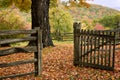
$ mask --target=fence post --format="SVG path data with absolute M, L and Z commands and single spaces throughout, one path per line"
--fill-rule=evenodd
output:
M 73 61 L 74 66 L 79 66 L 79 53 L 80 55 L 79 50 L 79 33 L 77 33 L 77 29 L 78 30 L 80 31 L 81 27 L 81 24 L 76 22 L 73 24 L 74 32 L 73 30 L 74 36 L 74 63 Z M 77 34 L 78 34 L 78 35 L 77 36 Z
M 43 46 L 42 41 L 42 30 L 39 29 L 38 32 L 38 76 L 40 76 L 42 71 L 42 50 Z
M 40 76 L 42 71 L 42 46 L 43 48 L 42 39 L 42 32 L 39 27 L 34 28 L 37 30 L 37 35 L 36 33 L 37 37 L 36 44 L 37 48 L 37 52 L 34 53 L 35 58 L 37 58 L 37 62 L 35 62 L 35 72 L 36 70 L 35 76 Z

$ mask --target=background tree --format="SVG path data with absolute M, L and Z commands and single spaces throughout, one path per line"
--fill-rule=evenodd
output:
M 72 32 L 72 27 L 73 29 L 72 25 L 73 27 L 73 19 L 69 12 L 63 10 L 59 7 L 60 8 L 54 8 L 50 9 L 50 14 L 49 12 L 50 20 L 51 30 L 53 34 L 51 35 L 54 35 L 54 39 L 55 37 L 58 41 L 61 37 L 61 33 L 68 32 Z
M 0 6 L 3 6 L 4 8 L 12 6 L 14 7 L 18 7 L 21 11 L 22 10 L 26 11 L 30 9 L 31 6 L 32 23 L 32 29 L 36 27 L 40 27 L 40 29 L 42 30 L 42 34 L 43 36 L 42 37 L 43 47 L 52 46 L 53 46 L 53 44 L 52 40 L 50 36 L 50 28 L 49 21 L 49 17 L 48 12 L 49 14 L 49 8 L 50 0 L 1 0 L 0 2 Z M 5 5 L 7 6 L 4 6 Z
M 29 6 L 31 5 L 32 22 L 32 29 L 36 27 L 40 27 L 40 28 L 42 31 L 43 38 L 42 36 L 43 47 L 52 46 L 53 46 L 53 44 L 52 40 L 50 36 L 50 28 L 49 21 L 49 17 L 48 13 L 49 15 L 49 10 L 50 0 L 0 0 L 0 6 L 4 6 L 3 5 L 6 7 L 11 6 L 20 8 L 20 10 L 26 10 L 31 7 Z M 79 4 L 80 3 L 81 4 L 85 4 L 85 1 L 84 0 L 80 0 Z M 56 0 L 52 0 L 52 1 L 56 3 Z M 32 6 L 31 4 L 32 2 Z
M 40 28 L 42 31 L 42 37 L 43 47 L 52 46 L 53 46 L 53 44 L 52 40 L 50 36 L 50 31 L 49 16 L 49 8 L 50 0 L 32 0 L 32 4 L 31 8 L 32 12 L 31 10 L 32 18 L 32 28 L 39 27 L 40 27 Z
M 78 5 L 76 6 L 83 7 L 88 7 L 86 8 L 90 7 L 90 4 L 86 2 L 88 0 L 69 0 L 68 3 L 70 7 L 74 6 Z
M 11 7 L 15 8 L 16 8 L 16 7 L 20 9 L 22 11 L 29 11 L 31 7 L 31 0 L 0 0 L 0 7 L 5 8 L 13 6 Z
M 119 27 L 120 27 L 120 14 L 115 15 L 107 16 L 106 16 L 101 19 L 96 21 L 97 22 L 102 23 L 100 24 L 104 25 L 104 27 L 111 29 L 115 29 Z
M 54 8 L 58 7 L 58 1 L 60 0 L 50 0 L 50 8 Z

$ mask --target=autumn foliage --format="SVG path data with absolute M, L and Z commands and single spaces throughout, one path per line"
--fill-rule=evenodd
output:
M 43 51 L 43 58 L 42 69 L 42 73 L 41 77 L 39 77 L 35 78 L 34 75 L 30 75 L 22 77 L 19 77 L 11 79 L 6 79 L 9 80 L 120 80 L 120 50 L 116 50 L 116 52 L 115 57 L 116 55 L 115 62 L 115 69 L 114 71 L 110 71 L 95 69 L 92 68 L 78 67 L 73 66 L 73 44 L 59 44 L 54 47 L 44 48 Z M 0 76 L 11 74 L 21 73 L 25 73 L 28 72 L 33 71 L 34 67 L 34 65 L 32 64 L 24 64 L 26 65 L 21 65 L 13 67 L 1 68 L 0 69 Z M 18 53 L 20 54 L 15 54 L 8 56 L 4 57 L 0 57 L 0 63 L 7 62 L 7 63 L 13 61 L 26 60 L 34 57 L 34 55 L 32 54 L 28 54 L 22 53 L 24 54 Z M 120 47 L 120 46 L 116 46 L 119 47 Z

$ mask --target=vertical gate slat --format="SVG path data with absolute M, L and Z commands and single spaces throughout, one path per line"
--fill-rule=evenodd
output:
M 87 50 L 87 30 L 85 30 L 85 46 L 84 44 L 85 48 L 84 50 L 86 51 L 84 51 L 86 54 Z M 85 57 L 85 63 L 87 63 L 87 54 Z
M 93 31 L 91 29 L 90 35 L 91 33 L 91 48 L 90 52 L 91 50 L 90 55 L 90 64 L 92 64 L 92 53 L 93 41 L 93 36 L 92 35 Z
M 100 36 L 98 36 L 98 64 L 99 66 L 100 56 L 100 50 L 99 45 L 100 47 Z M 100 35 L 100 31 L 98 31 L 98 35 Z
M 116 32 L 113 32 L 114 37 L 113 44 L 113 54 L 112 65 L 113 70 L 114 68 L 115 57 L 115 53 L 116 41 Z
M 107 66 L 107 58 L 108 52 L 107 45 L 108 47 L 107 43 L 108 45 L 108 39 L 107 41 L 108 37 L 106 37 L 105 40 L 106 43 L 105 48 L 105 66 Z M 105 32 L 106 36 L 108 35 L 107 31 L 106 34 Z
M 95 36 L 94 37 L 94 50 L 95 48 L 94 53 L 94 64 L 96 64 L 96 45 L 97 47 L 96 42 L 96 38 L 97 34 L 96 36 L 96 31 L 94 31 Z
M 111 56 L 112 44 L 111 39 L 109 39 L 109 55 L 108 66 L 111 66 Z M 109 32 L 110 35 L 112 35 L 112 32 Z
M 83 55 L 85 54 L 86 46 L 86 41 L 85 43 L 86 39 L 86 34 L 85 36 L 86 30 L 84 30 L 83 33 L 84 34 L 83 41 L 83 47 L 84 45 L 83 50 Z M 84 56 L 83 59 L 83 67 L 85 62 L 85 57 L 87 56 Z
M 79 63 L 81 63 L 80 54 L 81 54 L 80 51 L 81 46 L 80 45 L 80 36 L 77 36 L 78 41 L 77 39 L 78 43 L 77 41 L 77 48 L 78 52 L 77 50 L 78 54 L 77 52 L 78 56 L 78 58 L 77 56 L 78 60 L 77 63 L 79 67 Z
M 80 54 L 79 61 L 79 66 L 82 66 L 82 35 L 81 35 L 80 36 L 79 43 L 79 48 L 80 46 L 79 51 L 79 56 Z M 81 30 L 80 31 L 80 35 L 81 34 Z
M 105 36 L 105 32 L 103 30 L 102 32 L 105 37 L 104 37 L 102 37 L 103 39 L 103 55 L 102 53 L 103 57 L 103 64 L 105 67 L 105 44 L 106 46 L 105 38 L 107 36 Z
M 83 51 L 83 35 L 81 35 L 81 41 L 79 42 L 81 42 L 80 46 L 81 44 L 81 48 L 80 51 L 81 49 L 80 53 L 81 57 L 80 56 L 81 62 L 80 64 L 82 67 L 83 61 L 82 55 Z M 83 33 L 83 30 L 81 30 L 81 33 Z
M 101 36 L 102 40 L 101 44 L 102 42 L 101 46 L 102 44 L 101 56 L 101 65 L 103 65 L 103 53 L 104 47 L 103 46 L 104 42 L 104 38 L 102 37 Z M 101 33 L 103 35 L 104 34 L 102 30 Z
M 87 49 L 86 49 L 86 54 L 89 51 L 89 44 L 90 42 L 89 42 L 89 37 L 90 35 L 89 35 L 89 30 L 88 30 L 86 35 L 87 35 L 87 38 L 86 39 L 87 39 L 87 42 L 86 43 L 87 43 L 87 46 L 86 47 Z M 89 54 L 87 55 L 87 63 L 89 63 Z M 87 35 L 88 34 L 88 35 Z

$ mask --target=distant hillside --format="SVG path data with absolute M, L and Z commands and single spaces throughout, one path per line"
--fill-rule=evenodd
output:
M 103 17 L 107 15 L 112 15 L 120 13 L 120 11 L 115 10 L 110 8 L 104 7 L 99 5 L 91 4 L 91 7 L 88 8 L 75 6 L 76 7 L 66 7 L 65 5 L 63 9 L 69 11 L 67 12 L 71 12 L 70 13 L 73 17 L 74 21 L 84 21 L 82 20 L 92 21 L 94 19 L 98 19 Z

